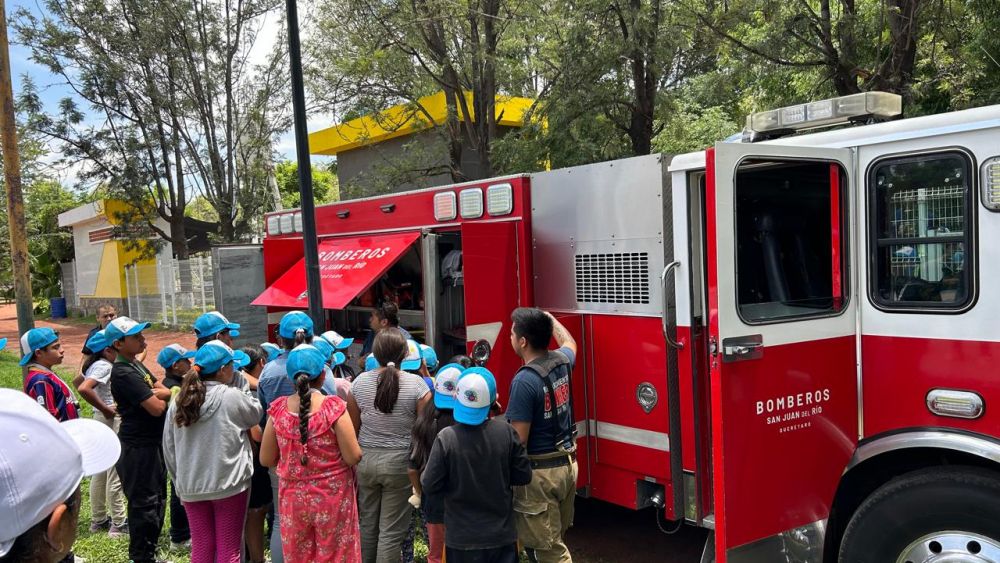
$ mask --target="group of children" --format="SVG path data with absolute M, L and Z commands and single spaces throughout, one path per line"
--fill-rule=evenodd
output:
M 239 562 L 245 548 L 249 561 L 264 561 L 264 518 L 272 501 L 276 520 L 271 553 L 273 561 L 397 562 L 416 506 L 426 525 L 430 563 L 442 561 L 511 562 L 517 561 L 511 487 L 529 483 L 532 471 L 523 445 L 507 421 L 491 419 L 499 410 L 494 375 L 462 355 L 437 370 L 437 354 L 390 327 L 377 333 L 363 373 L 354 376 L 345 353 L 352 342 L 333 331 L 314 336 L 311 318 L 300 312 L 286 313 L 278 327 L 278 345 L 267 343 L 234 351 L 230 346 L 240 327 L 215 311 L 196 320 L 197 350 L 191 351 L 172 343 L 156 355 L 165 377 L 157 379 L 143 365 L 145 325 L 118 316 L 90 337 L 79 392 L 94 408 L 94 417 L 118 432 L 123 453 L 116 467 L 91 479 L 92 531 L 107 528 L 112 536 L 130 534 L 130 559 L 155 562 L 155 545 L 162 527 L 167 476 L 173 489 L 172 516 L 189 520 L 193 562 Z M 61 421 L 79 416 L 79 406 L 69 388 L 51 369 L 64 357 L 57 334 L 50 329 L 32 329 L 21 338 L 26 392 Z

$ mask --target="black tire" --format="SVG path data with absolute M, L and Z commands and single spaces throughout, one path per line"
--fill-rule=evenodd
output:
M 1000 544 L 1000 480 L 996 473 L 979 468 L 955 466 L 930 468 L 909 473 L 892 480 L 871 494 L 853 515 L 846 529 L 840 546 L 839 559 L 840 563 L 894 563 L 909 545 L 925 535 L 948 530 L 977 533 Z

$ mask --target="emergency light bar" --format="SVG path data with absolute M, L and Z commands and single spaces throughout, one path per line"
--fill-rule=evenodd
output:
M 982 189 L 982 200 L 985 207 L 992 211 L 1000 211 L 1000 157 L 995 157 L 985 162 L 983 168 Z
M 302 218 L 301 211 L 286 213 L 267 216 L 266 225 L 267 235 L 273 235 L 299 233 L 303 231 Z
M 868 117 L 883 120 L 900 115 L 902 110 L 901 96 L 883 92 L 867 92 L 791 106 L 752 114 L 747 117 L 746 129 L 753 133 L 768 133 L 791 132 L 825 126 L 842 124 Z
M 480 188 L 463 189 L 459 195 L 459 206 L 461 217 L 468 219 L 482 217 L 484 204 L 483 201 L 483 194 Z
M 451 191 L 436 193 L 433 200 L 434 210 L 434 216 L 437 221 L 449 221 L 454 220 L 457 216 L 457 201 L 456 194 Z

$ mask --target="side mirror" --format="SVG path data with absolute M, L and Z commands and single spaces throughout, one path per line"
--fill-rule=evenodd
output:
M 471 358 L 476 365 L 482 367 L 487 363 L 491 355 L 491 346 L 487 340 L 478 340 L 474 345 L 471 354 Z

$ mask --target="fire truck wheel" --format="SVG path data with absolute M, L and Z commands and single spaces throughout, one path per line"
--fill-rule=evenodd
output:
M 1000 480 L 995 472 L 973 467 L 936 467 L 903 475 L 882 486 L 863 503 L 850 520 L 841 543 L 839 558 L 840 563 L 922 563 L 934 561 L 977 562 L 1000 562 Z

